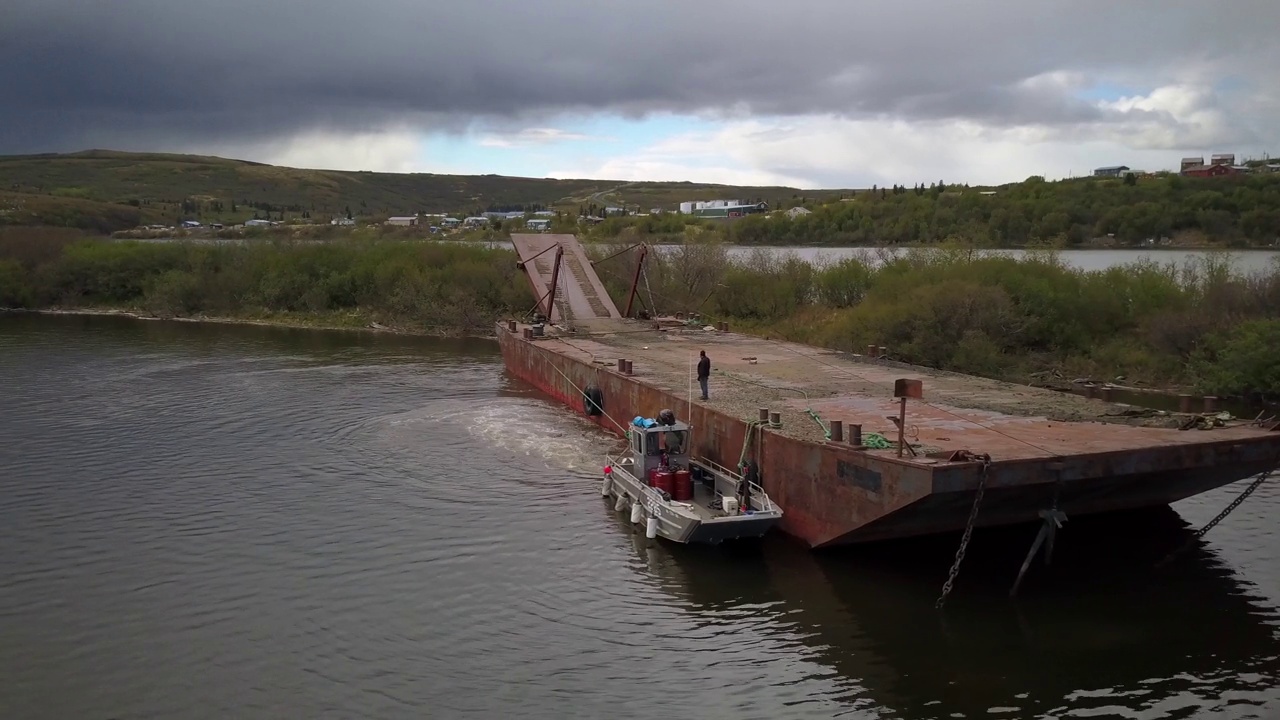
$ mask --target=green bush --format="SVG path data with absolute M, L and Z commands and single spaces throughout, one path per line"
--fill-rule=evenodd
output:
M 1280 398 L 1280 354 L 1276 353 L 1280 345 L 1280 319 L 1260 319 L 1248 321 L 1213 334 L 1205 345 L 1197 350 L 1192 360 L 1199 388 L 1207 393 L 1230 396 L 1254 395 L 1272 399 Z
M 320 315 L 346 313 L 410 328 L 470 331 L 487 329 L 500 315 L 528 309 L 528 290 L 517 273 L 512 252 L 465 245 L 392 240 L 352 240 L 325 242 L 296 242 L 285 240 L 211 245 L 207 244 L 93 240 L 72 243 L 25 266 L 17 257 L 5 257 L 6 245 L 0 243 L 0 296 L 9 304 L 21 306 L 104 306 L 142 309 L 163 316 Z M 12 255 L 34 257 L 28 246 L 14 242 Z

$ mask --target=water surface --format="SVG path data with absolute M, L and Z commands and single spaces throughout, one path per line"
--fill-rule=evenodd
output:
M 634 718 L 1276 717 L 1280 711 L 1280 544 L 1271 532 L 1280 504 L 1280 482 L 1264 487 L 1180 562 L 1158 573 L 1150 565 L 1228 503 L 1239 484 L 1159 512 L 1102 521 L 1070 520 L 1051 568 L 1035 567 L 1016 603 L 1004 597 L 1035 528 L 978 533 L 945 612 L 932 609 L 956 543 L 953 537 L 815 555 L 779 537 L 737 550 L 681 548 L 647 542 L 598 496 L 599 456 L 616 442 L 506 375 L 493 343 L 434 341 L 354 334 L 92 318 L 0 316 L 0 671 L 0 718 Z

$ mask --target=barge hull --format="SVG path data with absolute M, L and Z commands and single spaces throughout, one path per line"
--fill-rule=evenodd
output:
M 979 483 L 985 483 L 985 496 L 977 526 L 1004 525 L 1035 521 L 1057 494 L 1059 506 L 1068 516 L 1164 505 L 1262 472 L 1280 463 L 1280 433 L 1227 428 L 1213 431 L 1185 431 L 1119 427 L 1123 430 L 1153 432 L 1151 444 L 1125 450 L 1091 451 L 1086 438 L 1077 451 L 1004 459 L 994 452 L 984 480 L 982 463 L 896 457 L 895 452 L 859 450 L 845 443 L 798 439 L 776 428 L 764 428 L 748 454 L 760 467 L 762 485 L 785 513 L 780 529 L 816 548 L 963 530 Z M 523 325 L 512 332 L 505 322 L 496 329 L 506 368 L 510 373 L 613 434 L 625 435 L 625 422 L 638 415 L 651 416 L 668 407 L 697 429 L 696 454 L 728 467 L 738 466 L 748 427 L 745 414 L 716 407 L 716 385 L 709 403 L 693 400 L 672 389 L 660 387 L 646 367 L 633 359 L 634 375 L 618 372 L 615 360 L 629 349 L 608 345 L 608 335 L 579 339 L 525 338 Z M 587 416 L 583 389 L 599 388 L 604 416 Z M 783 424 L 803 421 L 790 407 Z M 1181 444 L 1160 444 L 1172 433 L 1180 435 Z M 654 330 L 653 343 L 674 340 Z M 1109 433 L 1107 426 L 1090 422 L 1094 432 Z M 982 453 L 983 447 L 969 443 L 968 451 Z

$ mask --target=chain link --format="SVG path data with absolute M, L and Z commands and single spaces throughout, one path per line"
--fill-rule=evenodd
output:
M 948 577 L 943 586 L 941 594 L 935 603 L 935 608 L 941 609 L 947 597 L 952 590 L 969 544 L 984 494 L 990 463 L 990 457 L 984 457 L 982 464 L 979 482 L 969 517 L 953 563 L 950 569 Z
M 1265 481 L 1266 481 L 1273 471 L 1267 471 L 1257 478 L 1221 512 L 1207 524 L 1195 533 L 1194 538 L 1198 539 L 1202 537 L 1242 503 L 1246 499 Z
M 1218 524 L 1240 505 L 1267 480 L 1274 471 L 1274 469 L 1265 472 L 1260 475 L 1225 508 L 1216 516 L 1193 534 L 1183 546 L 1172 552 L 1159 562 L 1156 567 L 1162 567 L 1184 552 L 1192 546 L 1210 530 Z

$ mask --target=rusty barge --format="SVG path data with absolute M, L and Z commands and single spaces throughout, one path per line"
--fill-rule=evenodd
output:
M 624 434 L 627 420 L 669 408 L 698 430 L 695 454 L 730 468 L 747 459 L 757 468 L 762 486 L 785 513 L 780 529 L 815 549 L 990 526 L 1039 521 L 1049 509 L 1071 516 L 1164 505 L 1271 470 L 1280 463 L 1280 433 L 1275 424 L 1231 420 L 1208 429 L 1179 429 L 1190 416 L 1151 413 L 1105 401 L 903 364 L 876 355 L 845 353 L 729 332 L 726 326 L 632 320 L 617 309 L 580 244 L 573 235 L 512 235 L 512 241 L 545 323 L 530 324 L 521 319 L 502 321 L 496 330 L 507 371 L 613 433 Z M 709 401 L 700 401 L 691 390 L 692 363 L 703 349 L 712 360 Z

